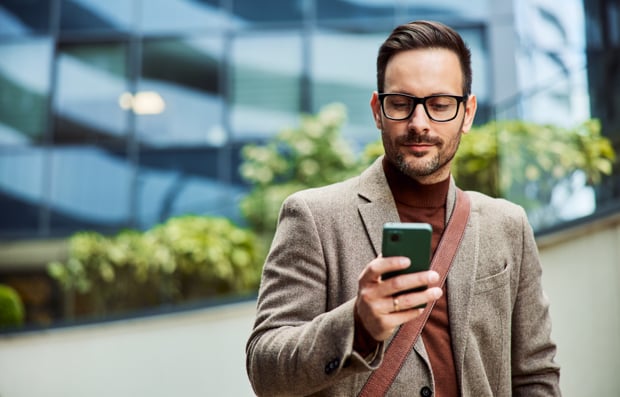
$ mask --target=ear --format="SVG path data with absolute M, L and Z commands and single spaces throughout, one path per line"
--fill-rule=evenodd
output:
M 373 114 L 373 118 L 377 129 L 382 130 L 382 117 L 380 101 L 379 100 L 377 91 L 374 91 L 371 98 L 370 102 L 370 106 Z
M 465 103 L 465 115 L 463 123 L 462 132 L 466 133 L 470 130 L 473 123 L 477 107 L 477 99 L 475 95 L 471 94 Z

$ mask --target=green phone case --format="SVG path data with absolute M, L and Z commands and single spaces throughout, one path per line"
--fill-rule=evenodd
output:
M 385 223 L 383 229 L 382 253 L 383 257 L 398 256 L 402 256 L 409 257 L 411 261 L 411 266 L 405 269 L 384 274 L 381 278 L 386 279 L 397 275 L 428 270 L 430 265 L 432 229 L 431 225 L 427 223 Z

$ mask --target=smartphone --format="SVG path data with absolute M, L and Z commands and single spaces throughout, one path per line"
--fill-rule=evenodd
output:
M 383 274 L 381 279 L 386 279 L 403 274 L 428 270 L 430 266 L 432 229 L 431 225 L 427 223 L 387 223 L 383 225 L 382 257 L 403 256 L 410 258 L 411 264 L 408 268 Z M 425 290 L 428 287 L 424 286 L 408 292 Z

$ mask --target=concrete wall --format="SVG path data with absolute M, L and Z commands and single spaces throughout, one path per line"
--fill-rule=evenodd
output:
M 245 374 L 244 346 L 253 321 L 254 301 L 206 310 L 199 310 L 141 319 L 0 337 L 0 397 L 110 397 L 229 396 L 240 397 L 253 395 Z M 565 397 L 600 396 L 620 396 L 620 280 L 620 216 L 538 239 L 544 268 L 543 284 L 552 303 L 551 312 L 554 322 L 553 336 L 559 347 L 558 361 L 562 366 L 561 383 Z
M 562 367 L 561 380 L 564 395 L 569 397 L 592 396 L 620 396 L 620 215 L 560 233 L 538 239 L 543 267 L 543 281 L 545 290 L 551 301 L 551 313 L 553 321 L 553 335 L 559 349 L 557 359 Z
M 5 337 L 0 337 L 0 397 L 168 397 L 175 396 L 190 397 L 227 396 L 236 397 L 253 396 L 245 371 L 245 341 L 251 329 L 255 302 L 224 306 L 215 309 L 199 310 L 133 320 L 77 327 Z

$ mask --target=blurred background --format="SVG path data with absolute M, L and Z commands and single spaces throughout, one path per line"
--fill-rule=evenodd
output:
M 282 197 L 295 189 L 323 184 L 352 175 L 375 157 L 378 136 L 369 107 L 371 92 L 376 89 L 375 53 L 395 25 L 417 19 L 434 19 L 455 27 L 471 48 L 478 109 L 475 132 L 464 138 L 456 176 L 459 184 L 515 201 L 527 209 L 543 257 L 545 288 L 550 297 L 565 396 L 620 395 L 620 382 L 614 374 L 620 366 L 620 293 L 616 292 L 620 276 L 620 171 L 613 157 L 620 147 L 620 0 L 433 0 L 105 0 L 0 0 L 0 396 L 169 395 L 252 395 L 244 370 L 244 345 L 251 328 L 260 269 Z

